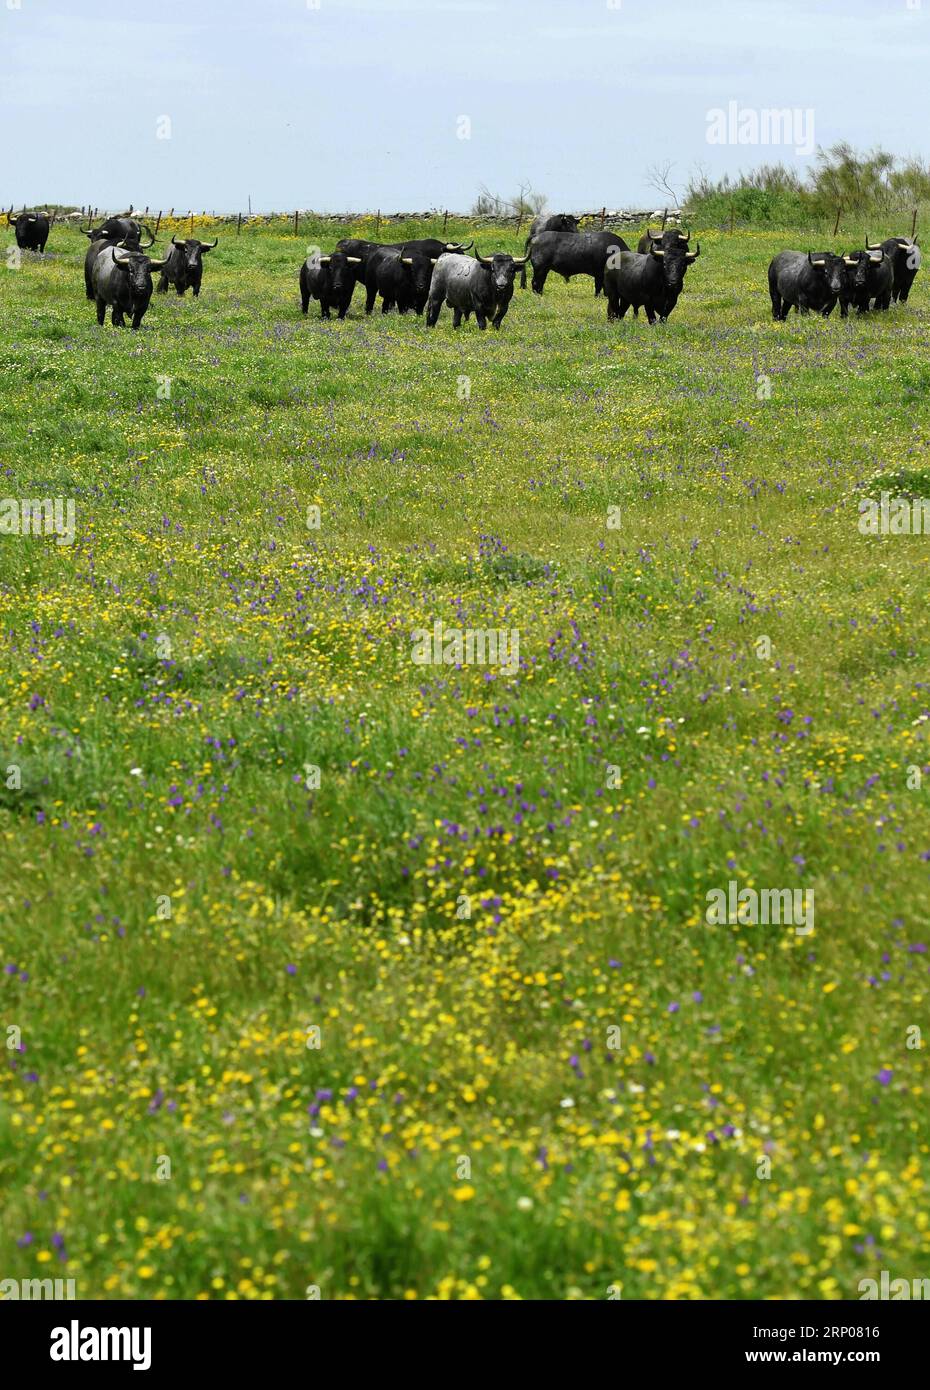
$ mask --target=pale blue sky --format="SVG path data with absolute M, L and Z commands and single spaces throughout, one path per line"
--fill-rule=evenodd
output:
M 38 204 L 45 201 L 226 210 L 283 208 L 417 210 L 433 206 L 466 210 L 482 184 L 507 195 L 524 179 L 548 195 L 551 207 L 661 206 L 646 177 L 649 166 L 671 160 L 679 189 L 699 163 L 713 176 L 780 158 L 804 166 L 794 148 L 707 144 L 707 112 L 728 105 L 812 109 L 818 145 L 846 138 L 864 148 L 879 143 L 901 154 L 930 154 L 930 0 L 799 0 L 477 0 L 318 0 L 177 0 L 18 0 L 0 0 L 0 200 Z M 171 139 L 156 139 L 157 121 L 171 118 Z M 471 139 L 458 139 L 461 116 L 471 119 Z

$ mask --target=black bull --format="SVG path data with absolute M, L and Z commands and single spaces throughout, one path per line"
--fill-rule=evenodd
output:
M 387 313 L 394 305 L 401 315 L 413 309 L 418 315 L 422 313 L 429 294 L 432 272 L 439 257 L 432 257 L 406 244 L 400 248 L 382 247 L 372 249 L 368 257 L 365 272 L 366 298 L 365 315 L 371 315 L 377 294 L 382 295 L 382 312 Z
M 608 256 L 618 251 L 630 251 L 627 243 L 614 232 L 570 232 L 546 231 L 532 238 L 528 255 L 533 267 L 532 288 L 535 293 L 542 295 L 548 274 L 554 272 L 562 275 L 567 282 L 575 275 L 582 274 L 593 276 L 596 297 L 602 292 Z
M 7 223 L 13 227 L 17 246 L 22 250 L 29 250 L 44 254 L 45 246 L 49 235 L 51 223 L 48 214 L 24 211 L 16 217 L 12 217 L 13 207 L 6 214 Z
M 675 307 L 682 289 L 687 268 L 700 256 L 700 242 L 695 251 L 689 251 L 686 243 L 680 241 L 665 248 L 653 241 L 647 253 L 622 252 L 609 258 L 605 278 L 605 291 L 608 303 L 608 320 L 623 318 L 628 308 L 633 307 L 635 317 L 640 307 L 644 307 L 650 325 L 658 318 L 665 323 Z
M 921 264 L 921 254 L 919 246 L 919 238 L 891 237 L 878 244 L 871 244 L 866 237 L 866 249 L 871 252 L 883 251 L 886 257 L 890 257 L 892 262 L 893 276 L 892 298 L 894 302 L 907 302 L 912 285 Z
M 188 288 L 192 289 L 194 297 L 199 297 L 202 282 L 203 270 L 203 255 L 214 249 L 218 244 L 218 238 L 212 243 L 206 243 L 194 238 L 179 240 L 173 235 L 170 249 L 162 267 L 160 280 L 157 289 L 157 293 L 166 293 L 170 284 L 174 284 L 179 297 L 183 296 Z
M 539 213 L 534 217 L 524 247 L 524 264 L 521 268 L 520 279 L 520 288 L 526 290 L 526 279 L 525 258 L 528 253 L 533 238 L 545 231 L 561 231 L 578 232 L 580 220 L 578 216 L 564 213 L 550 214 Z

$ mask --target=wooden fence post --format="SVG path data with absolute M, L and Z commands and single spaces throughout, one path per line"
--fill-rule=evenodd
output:
M 157 218 L 155 232 L 155 236 L 157 237 L 159 229 L 162 216 L 162 211 L 160 210 Z
M 668 215 L 668 208 L 666 207 L 663 212 L 662 222 L 661 223 L 663 233 L 666 227 Z M 732 231 L 732 225 L 731 228 Z
M 295 210 L 294 219 L 294 232 L 295 238 L 298 234 L 298 224 L 299 210 Z
M 606 207 L 603 207 L 601 213 L 601 230 L 603 230 L 605 225 L 606 215 Z
M 447 228 L 448 216 L 448 209 L 444 210 L 443 231 L 444 238 L 445 236 Z
M 839 204 L 837 208 L 836 217 L 833 232 L 833 238 L 837 236 L 839 228 L 842 209 L 842 204 Z
M 237 215 L 237 236 L 241 234 L 242 215 L 240 211 Z
M 918 216 L 918 209 L 916 206 L 913 211 L 912 222 L 911 240 L 913 241 L 916 233 L 917 220 Z

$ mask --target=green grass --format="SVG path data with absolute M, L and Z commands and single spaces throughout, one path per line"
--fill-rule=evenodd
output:
M 97 327 L 80 275 L 84 238 L 56 226 L 47 258 L 0 271 L 2 494 L 74 498 L 76 541 L 0 535 L 0 970 L 0 1022 L 9 1047 L 0 1075 L 0 1267 L 4 1277 L 73 1276 L 79 1297 L 352 1297 L 695 1298 L 856 1298 L 862 1277 L 921 1277 L 928 1264 L 926 1048 L 911 1045 L 927 1027 L 929 794 L 907 770 L 928 767 L 927 538 L 859 534 L 857 500 L 888 477 L 920 496 L 928 465 L 926 282 L 887 316 L 771 321 L 765 267 L 794 233 L 699 231 L 703 251 L 669 324 L 609 323 L 586 278 L 516 295 L 501 334 L 363 312 L 360 291 L 345 323 L 300 317 L 296 275 L 306 246 L 340 234 L 309 225 L 292 234 L 221 230 L 199 300 L 156 297 L 139 333 Z M 728 883 L 815 890 L 816 929 L 706 924 L 706 892 Z M 518 630 L 520 671 L 412 664 L 411 629 L 451 626 Z

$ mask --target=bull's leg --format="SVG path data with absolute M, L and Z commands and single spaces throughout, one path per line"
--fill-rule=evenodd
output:
M 330 305 L 328 299 L 323 296 L 320 301 L 321 313 L 321 319 L 328 319 L 331 317 L 330 312 Z
M 770 293 L 772 308 L 772 316 L 775 321 L 780 321 L 782 317 L 782 308 L 781 297 L 778 291 L 774 286 L 770 286 Z
M 607 316 L 608 322 L 615 320 L 620 316 L 619 311 L 620 302 L 617 294 L 608 292 L 607 297 Z
M 163 294 L 167 293 L 169 285 L 168 277 L 162 272 L 156 289 L 156 293 Z
M 114 305 L 111 318 L 113 326 L 118 327 L 124 327 L 124 318 L 122 309 L 118 305 Z
M 543 294 L 546 281 L 549 272 L 547 268 L 538 270 L 534 265 L 533 269 L 532 286 L 533 292 L 539 295 Z
M 90 274 L 85 268 L 85 286 L 86 296 L 88 300 L 95 300 L 95 294 Z
M 187 287 L 179 281 L 176 284 L 176 289 L 178 297 L 183 297 L 185 293 Z
M 365 310 L 366 316 L 370 316 L 373 311 L 374 306 L 377 295 L 377 287 L 373 285 L 372 287 L 366 287 L 366 301 Z
M 453 328 L 457 329 L 461 326 L 462 318 L 462 311 L 458 308 L 453 308 Z
M 476 307 L 475 310 L 475 316 L 478 327 L 481 331 L 485 331 L 487 326 L 487 319 L 485 313 Z
M 382 299 L 382 308 L 381 310 L 382 314 L 387 314 L 392 306 L 394 302 L 385 295 Z
M 103 299 L 97 297 L 96 301 L 97 321 L 100 326 L 104 326 L 107 305 Z
M 650 303 L 644 306 L 648 321 L 650 325 L 654 325 L 656 323 L 657 319 L 654 309 Z
M 309 294 L 302 286 L 301 291 L 301 310 L 304 315 L 308 313 L 310 298 Z M 162 285 L 159 285 L 159 293 L 163 289 Z M 164 289 L 166 289 L 168 285 L 164 284 Z
M 132 320 L 131 327 L 133 331 L 137 331 L 140 327 L 144 311 L 144 310 L 134 313 Z
M 604 281 L 604 270 L 602 269 L 594 274 L 594 279 L 595 297 L 599 297 L 602 294 Z
M 443 301 L 441 298 L 437 300 L 430 298 L 427 305 L 426 324 L 427 328 L 431 328 L 437 323 L 442 306 Z

